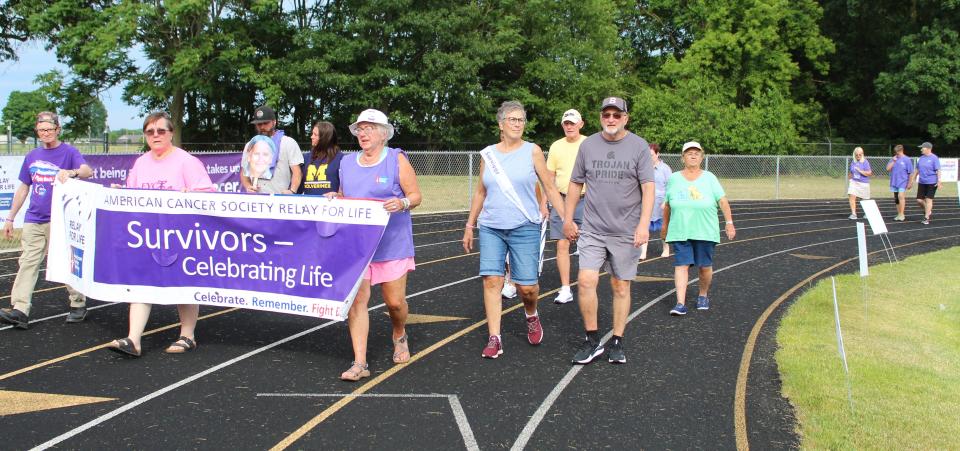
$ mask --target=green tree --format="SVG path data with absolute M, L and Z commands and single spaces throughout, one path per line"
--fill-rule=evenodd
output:
M 16 48 L 17 44 L 25 42 L 29 39 L 29 35 L 26 29 L 26 22 L 22 16 L 18 14 L 15 7 L 16 1 L 4 1 L 0 3 L 0 61 L 12 59 L 16 59 Z
M 99 137 L 104 132 L 107 115 L 106 106 L 92 93 L 75 91 L 85 84 L 82 83 L 66 83 L 64 74 L 56 69 L 40 75 L 35 79 L 35 83 L 39 85 L 38 91 L 42 92 L 46 98 L 52 100 L 60 114 L 65 138 L 85 137 L 90 135 Z
M 930 136 L 952 142 L 960 140 L 960 34 L 935 22 L 931 27 L 923 27 L 918 34 L 905 36 L 900 45 L 891 53 L 888 71 L 880 73 L 876 80 L 876 88 L 885 111 L 893 117 L 898 117 L 907 126 L 927 132 Z
M 45 97 L 40 90 L 26 92 L 20 91 L 15 91 L 11 92 L 2 111 L 4 123 L 12 126 L 12 135 L 23 143 L 29 138 L 35 136 L 35 127 L 36 115 L 42 111 L 51 111 L 55 110 L 55 105 Z

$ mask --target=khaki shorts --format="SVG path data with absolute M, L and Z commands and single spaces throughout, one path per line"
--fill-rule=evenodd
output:
M 633 236 L 610 236 L 598 235 L 586 232 L 581 232 L 577 242 L 579 253 L 579 269 L 598 270 L 602 268 L 618 279 L 631 281 L 636 277 L 638 261 L 640 254 L 640 249 L 633 247 Z

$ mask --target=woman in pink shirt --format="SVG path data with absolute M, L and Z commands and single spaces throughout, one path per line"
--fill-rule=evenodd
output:
M 144 121 L 143 129 L 146 141 L 150 150 L 137 159 L 126 180 L 126 187 L 131 188 L 176 190 L 183 191 L 216 191 L 203 164 L 195 157 L 172 144 L 173 124 L 168 115 L 162 111 L 148 115 Z M 129 332 L 126 338 L 114 340 L 108 348 L 116 352 L 135 357 L 141 356 L 141 340 L 151 309 L 151 304 L 139 303 L 131 303 L 129 310 Z M 193 336 L 199 313 L 199 305 L 177 305 L 181 322 L 180 337 L 164 351 L 168 353 L 182 353 L 194 350 L 197 346 Z

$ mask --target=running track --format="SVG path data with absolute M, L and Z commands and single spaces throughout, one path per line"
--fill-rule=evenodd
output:
M 39 282 L 29 331 L 0 327 L 5 352 L 0 355 L 0 405 L 6 449 L 135 449 L 552 449 L 639 448 L 791 449 L 799 446 L 792 409 L 779 394 L 780 382 L 773 357 L 775 328 L 784 309 L 810 284 L 831 274 L 856 271 L 856 233 L 844 200 L 830 201 L 733 202 L 738 237 L 717 247 L 712 309 L 678 318 L 667 315 L 673 304 L 672 260 L 652 258 L 639 264 L 642 281 L 633 284 L 632 313 L 625 342 L 628 363 L 614 366 L 602 359 L 583 367 L 568 364 L 583 335 L 576 304 L 552 305 L 559 280 L 552 259 L 545 266 L 541 283 L 544 344 L 528 346 L 518 300 L 504 300 L 504 355 L 495 360 L 480 359 L 486 336 L 477 254 L 464 254 L 459 242 L 464 213 L 416 215 L 414 228 L 418 267 L 408 281 L 409 310 L 423 321 L 407 326 L 414 358 L 406 365 L 391 364 L 390 326 L 376 289 L 371 304 L 371 333 L 368 358 L 374 376 L 359 383 L 344 383 L 337 378 L 353 359 L 345 324 L 263 312 L 202 307 L 197 352 L 176 356 L 161 352 L 177 335 L 175 308 L 155 307 L 144 343 L 144 357 L 132 361 L 102 349 L 110 339 L 126 335 L 126 305 L 97 303 L 84 324 L 65 324 L 66 294 L 61 285 Z M 918 208 L 909 206 L 907 223 L 887 223 L 899 258 L 960 245 L 960 215 L 954 199 L 938 199 L 932 225 L 920 226 Z M 17 266 L 14 254 L 0 254 L 0 292 L 8 295 Z M 600 324 L 603 334 L 611 328 L 609 282 L 602 276 L 600 288 Z M 869 238 L 870 264 L 887 262 L 878 239 Z M 893 204 L 879 201 L 885 217 L 893 217 Z M 660 255 L 657 241 L 648 254 Z

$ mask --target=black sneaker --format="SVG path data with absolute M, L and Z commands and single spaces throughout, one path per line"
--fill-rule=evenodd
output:
M 24 313 L 16 309 L 11 308 L 9 309 L 0 309 L 0 319 L 8 323 L 12 324 L 16 327 L 22 329 L 29 329 L 29 317 Z
M 86 307 L 78 307 L 76 308 L 71 308 L 65 319 L 65 323 L 78 323 L 83 321 L 87 315 L 87 311 Z
M 584 340 L 581 348 L 577 351 L 572 360 L 572 364 L 588 364 L 604 352 L 604 347 L 600 342 L 594 343 L 589 340 Z
M 614 341 L 607 344 L 608 356 L 608 362 L 616 364 L 621 364 L 626 363 L 626 359 L 625 354 L 623 348 L 622 342 L 618 341 Z

